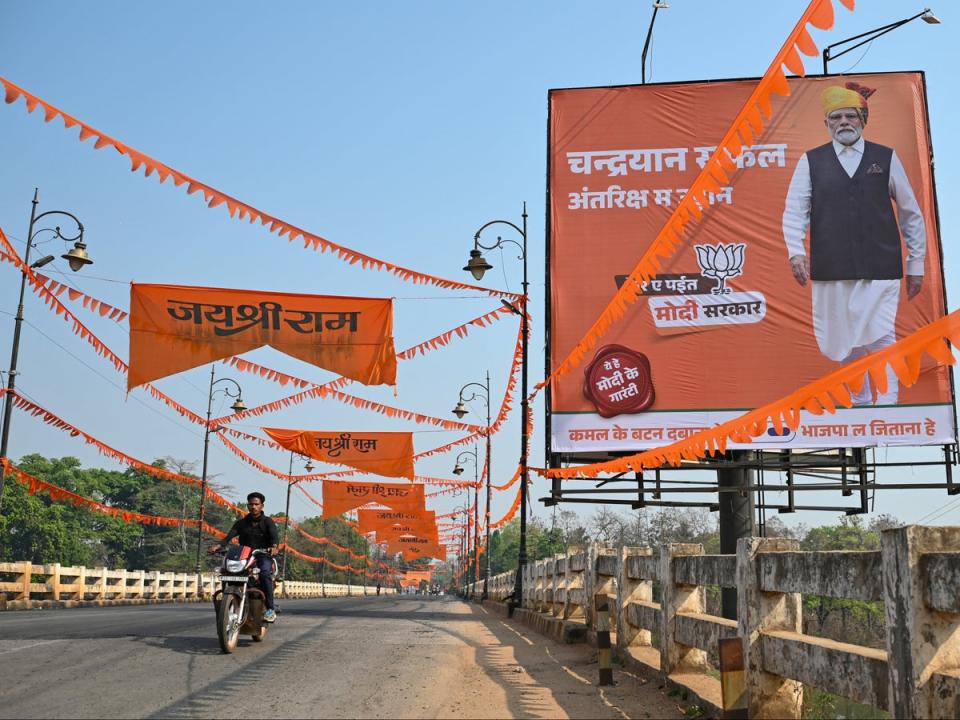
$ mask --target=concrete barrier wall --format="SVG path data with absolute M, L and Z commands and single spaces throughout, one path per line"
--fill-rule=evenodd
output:
M 571 548 L 565 553 L 529 564 L 524 572 L 522 606 L 534 613 L 595 628 L 593 596 L 608 596 L 617 647 L 632 659 L 673 682 L 685 686 L 717 709 L 721 704 L 720 682 L 709 673 L 708 653 L 716 652 L 720 638 L 740 638 L 743 647 L 747 698 L 752 718 L 800 718 L 803 683 L 886 710 L 895 717 L 960 717 L 960 528 L 911 526 L 883 531 L 880 552 L 801 552 L 795 539 L 741 539 L 736 555 L 707 555 L 699 544 L 674 544 L 656 548 Z M 802 594 L 883 602 L 885 610 L 886 646 L 883 650 L 829 640 L 803 633 L 801 611 Z M 731 620 L 706 614 L 706 586 L 735 587 L 738 592 L 738 620 Z M 515 571 L 490 577 L 488 598 L 501 601 L 514 592 Z M 463 588 L 464 593 L 480 596 L 482 582 Z M 653 602 L 654 583 L 660 587 L 661 602 Z
M 219 587 L 213 580 L 215 574 L 204 572 L 199 583 L 196 573 L 185 573 L 62 566 L 58 564 L 37 565 L 27 561 L 0 563 L 0 609 L 17 609 L 33 607 L 52 602 L 62 603 L 66 606 L 89 602 L 104 604 L 138 601 L 169 601 L 198 599 L 211 596 Z M 283 583 L 276 583 L 276 597 L 304 598 L 375 594 L 376 586 L 344 585 L 296 581 L 287 581 L 285 589 Z M 393 589 L 382 588 L 381 592 L 393 593 Z

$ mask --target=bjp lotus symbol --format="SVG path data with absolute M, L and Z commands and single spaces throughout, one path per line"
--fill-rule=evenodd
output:
M 730 288 L 726 287 L 726 280 L 741 275 L 743 271 L 745 248 L 745 243 L 737 244 L 732 243 L 725 245 L 721 243 L 717 245 L 696 245 L 695 249 L 698 263 L 704 276 L 716 278 L 718 282 L 717 286 L 711 290 L 711 294 L 726 294 L 731 292 Z

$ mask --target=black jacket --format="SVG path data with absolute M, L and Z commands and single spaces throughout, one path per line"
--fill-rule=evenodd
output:
M 222 542 L 226 546 L 234 537 L 238 537 L 241 545 L 248 546 L 254 549 L 268 549 L 272 546 L 277 545 L 279 541 L 279 535 L 275 522 L 264 513 L 257 520 L 253 520 L 252 513 L 236 521 Z

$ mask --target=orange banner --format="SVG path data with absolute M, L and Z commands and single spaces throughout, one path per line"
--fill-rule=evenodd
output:
M 414 478 L 413 452 L 413 436 L 411 432 L 354 432 L 294 430 L 264 427 L 264 431 L 268 436 L 287 449 L 324 462 L 347 465 L 369 473 L 392 477 Z
M 398 524 L 414 526 L 436 526 L 435 512 L 431 510 L 418 513 L 406 513 L 401 511 L 389 510 L 361 509 L 358 512 L 358 526 L 360 534 L 365 534 Z
M 424 510 L 424 486 L 412 484 L 348 482 L 323 481 L 323 518 L 333 517 L 372 502 L 376 502 L 396 510 L 414 514 Z
M 393 320 L 392 301 L 388 299 L 292 294 L 257 291 L 165 285 L 135 284 L 131 285 L 130 320 L 130 364 L 127 389 L 216 360 L 236 355 L 267 345 L 297 358 L 369 385 L 396 384 L 396 359 L 392 334 Z
M 410 537 L 439 543 L 438 529 L 434 526 L 432 527 L 401 525 L 395 525 L 388 527 L 382 528 L 376 531 L 376 542 L 389 542 L 397 539 Z
M 434 541 L 420 538 L 407 537 L 394 539 L 387 542 L 387 551 L 390 553 L 402 553 L 405 560 L 430 557 L 446 560 L 446 548 Z

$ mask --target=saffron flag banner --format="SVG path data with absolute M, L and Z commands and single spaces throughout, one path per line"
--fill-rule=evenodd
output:
M 396 358 L 393 337 L 393 312 L 391 299 L 308 295 L 232 289 L 135 284 L 131 285 L 128 389 L 213 361 L 237 355 L 267 345 L 299 359 L 368 385 L 396 384 Z
M 344 482 L 324 480 L 323 485 L 323 518 L 334 517 L 371 502 L 376 502 L 396 510 L 412 514 L 423 510 L 425 501 L 423 485 L 412 484 L 353 482 Z
M 392 477 L 414 478 L 414 452 L 412 432 L 358 432 L 293 430 L 264 427 L 264 432 L 283 447 L 299 454 L 326 462 L 346 465 L 369 473 Z
M 399 580 L 400 587 L 419 587 L 420 583 L 423 582 L 430 583 L 432 579 L 432 571 L 405 571 Z
M 436 527 L 431 528 L 427 527 L 395 525 L 390 527 L 381 528 L 376 531 L 376 542 L 383 542 L 392 540 L 403 537 L 414 537 L 439 543 L 439 535 Z
M 639 298 L 607 332 L 579 371 L 555 376 L 550 383 L 551 452 L 635 451 L 670 444 L 764 405 L 868 353 L 877 351 L 944 315 L 943 276 L 926 111 L 926 91 L 922 73 L 904 72 L 789 79 L 789 96 L 775 100 L 771 120 L 729 158 L 729 177 L 702 200 L 703 217 L 673 255 L 662 260 L 655 276 L 634 288 Z M 732 118 L 756 86 L 754 80 L 552 90 L 550 96 L 549 368 L 574 350 L 652 242 L 709 159 Z M 854 393 L 854 406 L 820 418 L 805 412 L 797 430 L 769 428 L 748 444 L 731 443 L 730 447 L 836 447 L 954 443 L 953 399 L 948 369 L 926 359 L 915 386 L 902 387 L 891 369 L 886 389 L 868 381 Z M 849 110 L 854 128 L 840 117 Z
M 393 510 L 361 509 L 358 512 L 358 527 L 360 534 L 366 534 L 382 528 L 389 527 L 399 524 L 418 527 L 436 527 L 435 510 L 425 510 L 420 513 L 410 513 Z
M 443 560 L 446 560 L 446 548 L 435 541 L 422 538 L 410 537 L 403 537 L 387 540 L 387 551 L 390 553 L 403 553 L 404 559 L 408 560 L 427 557 L 431 557 Z

